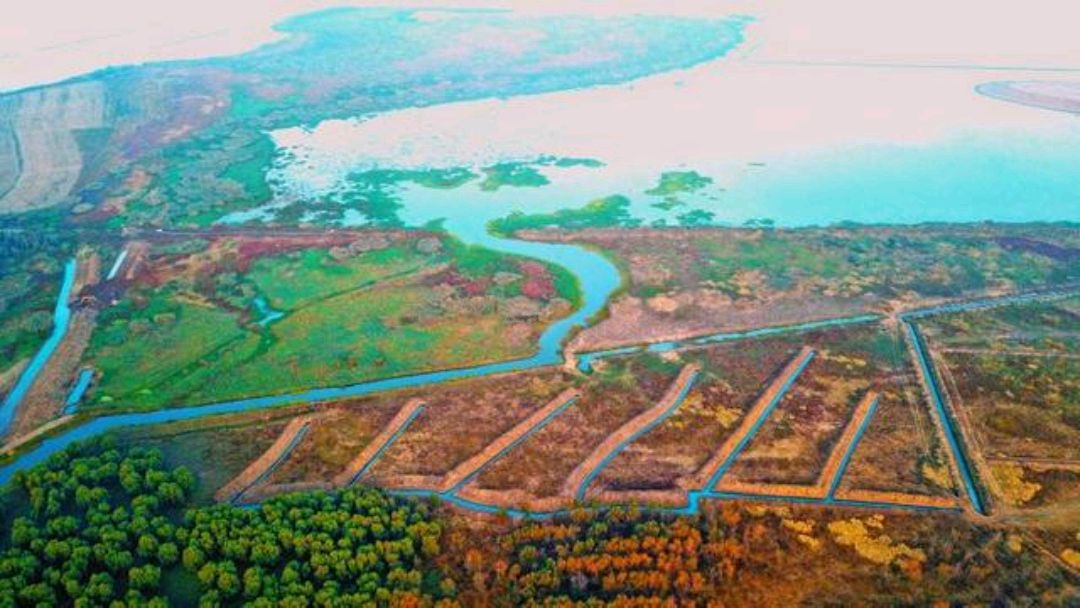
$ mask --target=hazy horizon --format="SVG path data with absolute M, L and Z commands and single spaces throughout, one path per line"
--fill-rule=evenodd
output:
M 509 8 L 521 13 L 640 13 L 718 16 L 743 13 L 759 19 L 740 54 L 762 61 L 901 63 L 1080 70 L 1080 48 L 1075 47 L 1072 26 L 1080 17 L 1080 4 L 1054 0 L 1027 5 L 1022 13 L 1003 6 L 968 1 L 941 6 L 928 0 L 885 7 L 837 0 L 805 7 L 773 1 L 737 0 L 656 2 L 652 0 L 547 3 L 534 1 L 476 0 L 455 3 L 444 0 L 386 1 L 281 0 L 232 2 L 226 8 L 206 0 L 164 5 L 115 0 L 73 6 L 63 0 L 48 0 L 19 7 L 16 18 L 0 24 L 0 93 L 54 82 L 110 66 L 238 54 L 279 38 L 271 26 L 290 16 L 338 6 L 385 6 L 405 8 Z

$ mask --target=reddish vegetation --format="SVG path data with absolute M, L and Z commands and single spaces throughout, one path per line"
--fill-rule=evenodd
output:
M 1070 247 L 1064 247 L 1043 241 L 1022 237 L 999 237 L 995 241 L 1005 249 L 1025 251 L 1041 255 L 1059 261 L 1071 262 L 1080 259 L 1080 248 Z
M 445 284 L 459 288 L 464 295 L 471 296 L 481 296 L 486 294 L 491 283 L 489 278 L 471 279 L 463 275 L 454 269 L 450 269 L 433 277 L 435 284 Z
M 535 262 L 527 261 L 519 264 L 519 267 L 526 276 L 526 280 L 522 283 L 522 294 L 528 298 L 535 299 L 548 300 L 555 296 L 555 290 L 552 278 L 545 267 L 541 264 Z

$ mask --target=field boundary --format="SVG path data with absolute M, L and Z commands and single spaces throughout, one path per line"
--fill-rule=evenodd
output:
M 284 461 L 309 430 L 311 421 L 315 418 L 315 413 L 291 419 L 273 443 L 266 450 L 235 477 L 219 489 L 214 495 L 215 501 L 234 503 L 238 502 L 248 490 L 266 480 L 279 464 Z
M 563 391 L 553 399 L 487 445 L 479 452 L 456 466 L 444 476 L 441 486 L 444 492 L 453 492 L 469 482 L 489 464 L 499 459 L 544 427 L 567 409 L 580 397 L 581 393 L 578 389 L 570 388 Z
M 583 500 L 589 486 L 606 466 L 615 457 L 628 445 L 655 427 L 676 410 L 684 401 L 700 372 L 700 366 L 695 364 L 685 365 L 660 400 L 652 407 L 631 419 L 605 438 L 571 473 L 564 483 L 562 494 L 574 496 L 578 500 Z
M 973 511 L 980 515 L 985 515 L 985 508 L 974 477 L 975 471 L 964 449 L 965 444 L 959 428 L 959 424 L 953 425 L 953 418 L 955 413 L 946 401 L 946 396 L 942 390 L 935 364 L 920 332 L 912 320 L 904 319 L 907 340 L 910 353 L 915 361 L 915 365 L 926 398 L 930 404 L 939 437 L 947 448 L 951 470 L 960 481 L 968 497 L 969 504 Z
M 353 485 L 368 472 L 381 456 L 422 412 L 425 406 L 424 399 L 414 398 L 407 401 L 384 427 L 346 467 L 343 471 L 333 478 L 332 485 L 336 487 L 345 487 Z
M 854 489 L 839 491 L 836 496 L 836 500 L 872 503 L 888 503 L 896 505 L 926 507 L 944 509 L 957 508 L 958 502 L 955 497 L 934 496 L 914 494 L 899 492 Z
M 879 402 L 879 395 L 873 390 L 866 392 L 854 409 L 840 436 L 831 449 L 829 456 L 814 484 L 797 484 L 756 482 L 722 481 L 715 488 L 722 492 L 734 492 L 765 495 L 827 499 L 834 496 L 859 440 L 864 432 Z
M 796 355 L 784 366 L 779 374 L 767 387 L 742 418 L 735 432 L 729 435 L 720 447 L 698 471 L 685 479 L 684 484 L 696 489 L 711 490 L 719 481 L 731 466 L 737 457 L 768 418 L 776 406 L 815 356 L 815 350 L 805 344 Z
M 1063 470 L 1080 472 L 1080 460 L 1068 459 L 1025 457 L 996 456 L 986 458 L 988 464 L 1008 464 L 1020 466 L 1042 471 L 1049 470 Z

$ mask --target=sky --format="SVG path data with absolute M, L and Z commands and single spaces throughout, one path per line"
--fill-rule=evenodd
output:
M 423 7 L 509 7 L 528 13 L 651 13 L 719 16 L 741 12 L 759 17 L 742 55 L 756 61 L 781 61 L 969 64 L 1080 69 L 1080 44 L 1076 43 L 1075 23 L 1080 23 L 1080 2 L 1073 0 L 1033 0 L 1022 3 L 1003 0 L 910 0 L 902 3 L 877 0 L 569 0 L 438 0 L 337 2 L 326 0 L 185 0 L 181 2 L 157 0 L 33 0 L 6 7 L 0 26 L 0 90 L 10 90 L 59 80 L 106 66 L 239 53 L 275 39 L 272 24 L 289 15 L 346 4 Z

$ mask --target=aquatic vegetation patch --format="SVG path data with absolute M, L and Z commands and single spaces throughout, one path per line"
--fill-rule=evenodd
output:
M 667 171 L 662 173 L 657 185 L 645 191 L 647 195 L 661 198 L 661 202 L 653 203 L 657 207 L 663 209 L 670 209 L 686 204 L 681 196 L 696 193 L 713 184 L 713 179 L 694 171 Z M 705 225 L 711 222 L 714 216 L 711 212 L 699 209 L 679 217 L 682 223 L 692 225 Z
M 639 220 L 634 219 L 629 212 L 630 200 L 618 194 L 593 201 L 578 209 L 562 209 L 549 214 L 527 214 L 520 212 L 514 212 L 505 217 L 492 221 L 489 226 L 494 233 L 502 235 L 511 235 L 518 231 L 551 228 L 557 228 L 575 230 L 587 228 L 622 226 L 630 227 L 640 224 Z
M 551 183 L 536 167 L 528 163 L 499 163 L 484 169 L 485 178 L 479 186 L 482 191 L 495 191 L 503 187 L 540 187 Z

